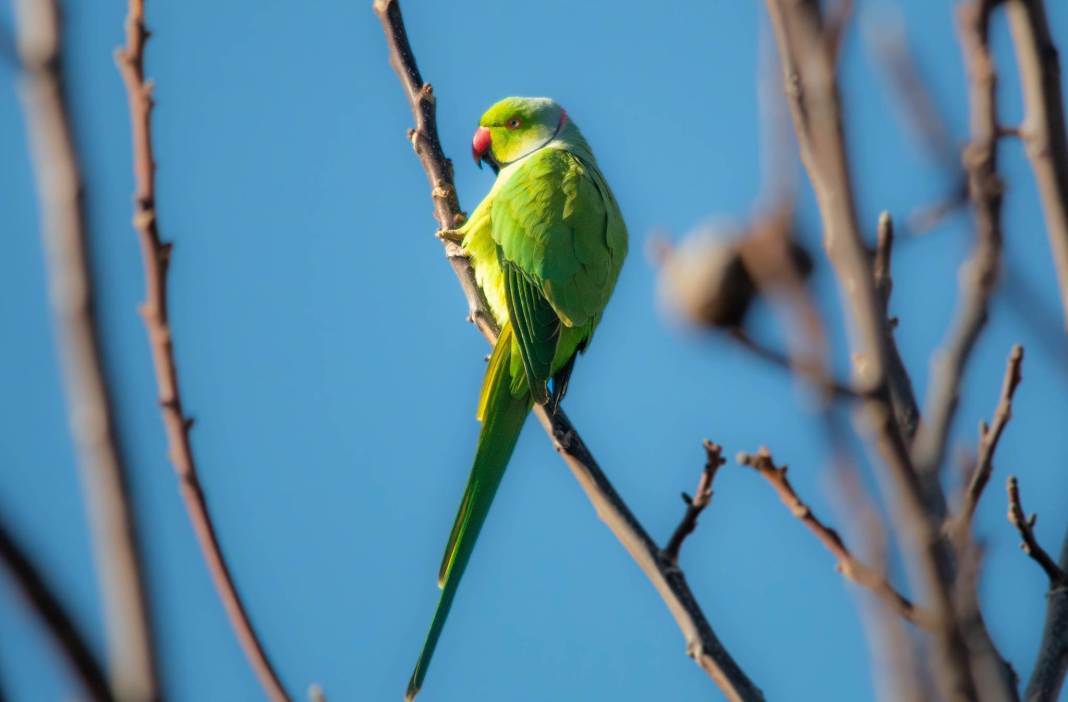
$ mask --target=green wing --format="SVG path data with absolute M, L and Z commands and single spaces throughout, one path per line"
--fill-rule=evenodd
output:
M 508 310 L 530 391 L 535 402 L 546 401 L 546 382 L 575 353 L 575 347 L 590 336 L 611 293 L 626 250 L 626 235 L 615 203 L 597 170 L 567 150 L 546 148 L 530 156 L 501 188 L 493 203 L 492 231 L 502 269 Z M 559 348 L 565 327 L 580 330 L 581 334 L 567 334 L 570 348 Z

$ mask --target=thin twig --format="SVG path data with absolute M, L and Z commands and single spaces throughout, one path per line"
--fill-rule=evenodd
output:
M 877 228 L 876 246 L 873 261 L 873 280 L 877 294 L 882 302 L 884 309 L 884 313 L 887 312 L 892 290 L 891 264 L 894 238 L 893 222 L 889 213 L 884 211 L 880 215 Z
M 825 325 L 807 282 L 812 263 L 807 251 L 795 239 L 794 201 L 792 194 L 784 193 L 777 202 L 769 203 L 764 213 L 753 219 L 748 232 L 739 245 L 740 258 L 760 294 L 771 301 L 786 335 L 786 353 L 781 352 L 765 345 L 751 337 L 743 326 L 730 329 L 731 336 L 748 350 L 764 360 L 783 367 L 807 381 L 818 392 L 821 406 L 826 409 L 834 398 L 858 398 L 858 393 L 847 384 L 835 379 L 829 366 Z M 849 9 L 839 7 L 842 13 Z
M 20 93 L 26 118 L 41 211 L 41 227 L 58 347 L 65 383 L 69 421 L 76 447 L 91 525 L 92 539 L 105 617 L 109 675 L 112 693 L 119 699 L 156 700 L 158 691 L 154 666 L 151 630 L 138 557 L 133 518 L 126 491 L 124 473 L 100 350 L 100 342 L 95 321 L 91 277 L 87 258 L 88 238 L 82 200 L 82 187 L 63 83 L 59 10 L 54 0 L 19 0 L 15 5 L 18 30 L 18 48 L 23 68 Z
M 1002 236 L 1000 219 L 1003 187 L 997 168 L 997 144 L 999 137 L 996 95 L 997 77 L 988 42 L 989 18 L 994 0 L 981 0 L 960 5 L 960 28 L 961 44 L 969 80 L 971 140 L 963 156 L 976 227 L 974 248 L 960 275 L 961 298 L 958 313 L 943 345 L 934 356 L 924 418 L 913 446 L 913 460 L 926 484 L 931 486 L 938 481 L 939 471 L 944 461 L 948 437 L 959 402 L 961 381 L 979 336 L 986 323 L 1001 264 Z
M 88 696 L 95 702 L 110 702 L 114 700 L 103 669 L 82 633 L 28 554 L 17 542 L 8 527 L 0 521 L 0 560 L 10 575 L 12 580 L 41 621 Z
M 713 680 L 729 700 L 764 700 L 763 694 L 746 676 L 717 638 L 689 587 L 683 572 L 677 565 L 666 562 L 661 556 L 661 551 L 613 487 L 562 410 L 552 417 L 539 405 L 533 410 L 543 427 L 554 439 L 554 448 L 565 462 L 586 494 L 598 516 L 609 528 L 652 583 L 672 614 L 686 641 L 686 652 Z
M 894 238 L 893 220 L 888 212 L 882 212 L 878 221 L 876 247 L 873 262 L 873 283 L 882 306 L 887 348 L 886 368 L 888 389 L 893 412 L 901 433 L 906 441 L 911 441 L 915 434 L 920 420 L 920 414 L 910 376 L 898 349 L 894 334 L 898 321 L 889 314 L 889 304 L 893 287 L 891 268 Z
M 1007 482 L 1008 504 L 1008 518 L 1022 538 L 1021 548 L 1045 573 L 1049 582 L 1046 613 L 1043 630 L 1035 665 L 1026 687 L 1024 699 L 1028 702 L 1053 702 L 1057 700 L 1068 670 L 1068 533 L 1066 533 L 1062 546 L 1059 562 L 1055 562 L 1039 543 L 1033 530 L 1037 517 L 1033 514 L 1026 516 L 1020 497 L 1018 482 L 1015 476 L 1010 476 Z
M 1047 606 L 1042 636 L 1036 661 L 1025 690 L 1025 699 L 1029 702 L 1055 702 L 1058 698 L 1068 672 L 1068 582 L 1062 582 L 1058 585 L 1051 586 L 1047 594 Z M 1062 573 L 1068 572 L 1068 531 L 1062 542 L 1058 566 Z
M 939 661 L 933 666 L 943 696 L 954 701 L 974 701 L 977 697 L 966 645 L 954 612 L 952 592 L 953 562 L 948 543 L 938 534 L 945 497 L 920 483 L 892 407 L 888 385 L 897 380 L 889 374 L 887 325 L 873 280 L 870 255 L 860 235 L 845 143 L 835 69 L 817 0 L 765 0 L 780 50 L 784 84 L 790 103 L 802 158 L 814 190 L 824 226 L 824 247 L 837 276 L 845 314 L 851 325 L 855 383 L 870 398 L 859 404 L 859 415 L 892 477 L 897 497 L 897 522 L 916 560 L 919 585 L 929 594 Z
M 872 50 L 878 67 L 889 84 L 900 115 L 909 131 L 913 133 L 931 159 L 947 170 L 954 180 L 962 179 L 958 151 L 950 132 L 945 116 L 939 108 L 931 88 L 910 51 L 905 22 L 898 9 L 881 9 L 880 12 L 894 12 L 891 17 L 881 17 L 878 23 L 872 23 L 870 30 L 863 33 L 866 43 Z
M 716 637 L 679 568 L 664 561 L 659 548 L 617 493 L 564 413 L 559 410 L 553 417 L 539 404 L 534 413 L 601 518 L 650 580 L 673 615 L 686 640 L 687 652 L 708 674 L 730 700 L 763 700 L 763 695 L 736 663 Z M 408 136 L 428 177 L 438 225 L 443 229 L 453 228 L 463 220 L 452 178 L 452 167 L 442 150 L 437 134 L 433 90 L 420 76 L 404 25 L 397 0 L 375 0 L 373 7 L 383 26 L 389 48 L 390 62 L 400 78 L 412 110 L 416 125 Z M 498 331 L 475 279 L 469 261 L 455 244 L 444 242 L 447 258 L 458 278 L 469 306 L 469 315 L 487 340 L 494 343 Z
M 904 21 L 897 11 L 888 22 L 886 17 L 864 34 L 868 44 L 872 49 L 877 63 L 886 77 L 904 122 L 930 156 L 942 169 L 949 184 L 946 195 L 936 202 L 914 210 L 906 220 L 908 233 L 921 234 L 931 229 L 948 216 L 967 204 L 968 198 L 966 178 L 959 159 L 959 150 L 951 136 L 945 116 L 938 108 L 931 89 L 909 51 Z
M 816 389 L 838 398 L 855 399 L 859 396 L 849 385 L 826 376 L 825 369 L 815 360 L 793 356 L 771 347 L 764 343 L 755 339 L 742 327 L 734 327 L 729 330 L 729 336 L 747 351 L 762 360 L 808 379 Z
M 1036 514 L 1026 515 L 1022 505 L 1017 478 L 1011 475 L 1007 482 L 1008 504 L 1008 519 L 1020 534 L 1022 540 L 1021 549 L 1042 568 L 1049 580 L 1051 589 L 1068 584 L 1068 575 L 1039 544 L 1034 534 L 1033 529 L 1037 519 Z
M 886 606 L 878 597 L 857 598 L 862 621 L 871 650 L 872 679 L 877 683 L 874 698 L 880 700 L 894 699 L 923 701 L 935 699 L 931 677 L 925 674 L 922 663 L 922 649 L 917 640 L 924 632 L 920 628 L 911 626 L 891 607 Z M 889 568 L 889 536 L 877 505 L 863 484 L 856 461 L 851 455 L 856 449 L 850 446 L 846 423 L 840 413 L 827 413 L 824 423 L 830 452 L 837 511 L 857 525 L 865 561 L 885 578 Z
M 1012 348 L 1007 362 L 998 403 L 994 416 L 989 426 L 983 421 L 980 425 L 980 436 L 975 468 L 965 492 L 962 507 L 958 516 L 959 524 L 958 529 L 965 529 L 969 528 L 982 493 L 989 480 L 993 466 L 993 458 L 1002 434 L 1012 415 L 1012 403 L 1015 392 L 1022 379 L 1021 370 L 1024 352 L 1022 346 L 1016 345 Z
M 682 493 L 682 498 L 687 506 L 683 516 L 662 552 L 663 559 L 671 563 L 677 563 L 680 549 L 685 539 L 695 530 L 700 514 L 710 503 L 712 496 L 712 485 L 716 472 L 726 462 L 722 457 L 722 447 L 705 438 L 703 445 L 706 455 L 706 459 L 696 491 L 692 497 L 686 493 Z
M 886 579 L 883 574 L 863 563 L 852 554 L 835 529 L 824 524 L 797 494 L 787 476 L 787 466 L 776 466 L 769 450 L 762 446 L 755 454 L 739 453 L 736 459 L 738 463 L 755 469 L 774 489 L 782 502 L 819 540 L 837 560 L 836 569 L 845 577 L 856 584 L 867 589 L 880 598 L 893 610 L 912 623 L 924 628 L 932 628 L 933 620 L 930 614 L 899 593 Z
M 268 697 L 276 702 L 287 701 L 288 696 L 257 635 L 239 595 L 217 537 L 200 484 L 189 435 L 193 420 L 183 412 L 168 309 L 167 276 L 173 245 L 161 239 L 156 212 L 155 165 L 151 135 L 152 85 L 144 76 L 144 50 L 149 34 L 144 22 L 144 0 L 130 0 L 126 22 L 126 45 L 116 51 L 116 61 L 127 90 L 131 121 L 135 186 L 135 211 L 133 221 L 140 242 L 147 298 L 140 309 L 148 336 L 156 377 L 161 413 L 169 445 L 169 456 L 179 478 L 181 495 L 217 592 L 242 647 Z
M 1025 118 L 1019 132 L 1025 142 L 1043 205 L 1049 240 L 1057 273 L 1063 309 L 1068 326 L 1068 148 L 1058 52 L 1053 42 L 1043 0 L 1010 0 L 1006 3 L 1023 92 Z

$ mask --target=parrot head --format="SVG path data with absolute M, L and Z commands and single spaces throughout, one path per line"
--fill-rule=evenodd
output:
M 483 162 L 487 163 L 496 174 L 501 167 L 514 162 L 538 150 L 553 140 L 569 120 L 566 111 L 554 101 L 548 98 L 509 97 L 499 101 L 483 114 L 472 141 L 472 152 L 475 162 L 480 168 Z

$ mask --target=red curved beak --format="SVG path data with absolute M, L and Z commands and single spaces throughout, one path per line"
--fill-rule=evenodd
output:
M 491 145 L 491 134 L 488 128 L 480 126 L 476 131 L 472 140 L 472 155 L 476 164 L 480 168 L 485 157 Z

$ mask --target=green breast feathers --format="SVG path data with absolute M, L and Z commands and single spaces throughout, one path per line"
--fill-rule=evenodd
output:
M 499 324 L 509 321 L 504 268 L 510 265 L 538 289 L 566 327 L 593 325 L 609 298 L 628 248 L 626 229 L 614 197 L 595 165 L 589 165 L 570 151 L 549 146 L 502 170 L 494 187 L 464 226 L 464 247 L 472 259 L 476 277 Z

